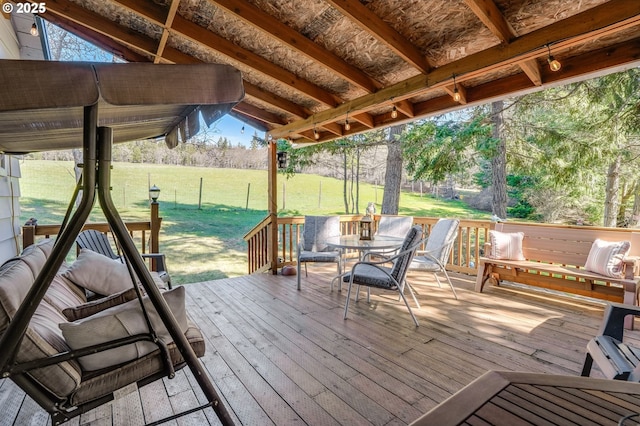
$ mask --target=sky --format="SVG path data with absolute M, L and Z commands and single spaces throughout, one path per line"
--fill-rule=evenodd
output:
M 256 129 L 253 127 L 229 115 L 224 116 L 210 127 L 216 129 L 214 139 L 216 140 L 220 137 L 226 137 L 231 143 L 234 146 L 241 144 L 248 147 L 255 132 L 256 132 L 259 137 L 264 138 L 264 131 Z M 241 132 L 244 125 L 244 133 Z

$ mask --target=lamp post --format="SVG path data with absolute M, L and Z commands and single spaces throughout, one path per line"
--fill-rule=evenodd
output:
M 160 192 L 160 188 L 155 185 L 154 185 L 149 188 L 149 196 L 152 201 L 152 203 L 156 203 L 157 205 L 157 200 L 159 197 Z
M 161 220 L 159 216 L 159 205 L 158 200 L 161 189 L 154 185 L 149 188 L 149 196 L 151 200 L 150 206 L 151 210 L 151 221 L 150 226 L 151 228 L 150 245 L 149 249 L 151 253 L 159 253 L 159 235 Z M 156 272 L 157 268 L 155 259 L 151 259 L 151 270 Z

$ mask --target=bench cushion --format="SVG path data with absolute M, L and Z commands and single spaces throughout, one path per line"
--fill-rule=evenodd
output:
M 0 335 L 4 332 L 16 313 L 51 251 L 53 240 L 44 240 L 39 243 L 26 248 L 20 256 L 4 263 L 0 268 Z M 43 300 L 32 318 L 15 360 L 19 363 L 40 359 L 69 349 L 64 340 L 57 324 L 66 320 L 57 308 Z M 61 398 L 71 393 L 81 381 L 80 367 L 76 361 L 70 361 L 30 371 L 31 376 L 45 387 L 54 390 L 56 395 Z M 50 288 L 48 292 L 50 298 L 57 300 L 73 297 L 73 290 L 64 289 L 58 294 L 59 289 Z
M 137 334 L 148 333 L 147 324 L 140 307 L 140 302 L 136 299 L 108 309 L 80 320 L 72 322 L 61 322 L 59 326 L 68 345 L 73 349 L 78 349 L 107 342 Z M 88 371 L 97 370 L 127 362 L 143 356 L 157 349 L 157 345 L 148 341 L 140 341 L 135 343 L 82 357 L 78 359 L 83 368 Z M 185 287 L 178 287 L 163 294 L 183 333 L 187 330 L 187 323 L 185 305 Z M 143 301 L 151 323 L 159 338 L 168 343 L 173 341 L 159 316 L 148 297 L 144 297 Z
M 608 242 L 597 238 L 592 245 L 585 265 L 585 269 L 608 277 L 621 277 L 623 270 L 623 261 L 630 249 L 630 241 Z

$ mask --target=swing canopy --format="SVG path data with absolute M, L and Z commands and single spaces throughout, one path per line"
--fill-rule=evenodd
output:
M 0 81 L 4 82 L 0 99 L 0 151 L 12 154 L 75 148 L 82 147 L 83 107 L 99 105 L 98 125 L 112 128 L 114 143 L 145 139 L 164 138 L 169 147 L 175 147 L 179 141 L 184 142 L 198 132 L 202 121 L 208 126 L 229 112 L 245 96 L 240 72 L 228 65 L 208 64 L 177 65 L 141 63 L 118 64 L 106 63 L 0 60 Z

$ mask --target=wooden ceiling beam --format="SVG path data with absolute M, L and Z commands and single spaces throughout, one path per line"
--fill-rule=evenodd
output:
M 429 72 L 431 67 L 425 55 L 422 54 L 417 47 L 412 44 L 392 27 L 370 10 L 358 0 L 324 0 L 340 11 L 342 14 L 359 23 L 361 27 L 379 41 L 387 46 L 405 61 L 424 73 Z
M 507 44 L 516 36 L 515 32 L 499 10 L 493 0 L 464 0 L 467 5 L 480 20 L 495 36 L 499 38 L 501 42 Z
M 153 40 L 141 35 L 113 38 L 104 34 L 108 31 L 117 34 L 124 32 L 120 29 L 116 30 L 112 25 L 92 17 L 93 26 L 91 28 L 56 13 L 56 6 L 61 5 L 59 0 L 52 0 L 52 7 L 41 17 L 60 26 L 108 50 L 118 56 L 132 62 L 146 62 L 150 59 L 125 46 L 144 51 L 151 56 L 157 53 Z M 299 118 L 305 118 L 311 115 L 309 111 L 290 101 L 245 81 L 244 86 L 247 94 Z M 202 63 L 202 61 L 167 45 L 164 49 L 163 55 L 166 62 L 186 64 L 191 63 Z M 60 6 L 67 10 L 64 4 Z M 265 123 L 270 120 L 261 120 Z M 126 38 L 123 44 L 122 38 Z
M 465 2 L 473 12 L 482 22 L 501 42 L 506 44 L 518 36 L 504 17 L 496 5 L 492 0 L 465 0 Z M 540 70 L 538 66 L 538 62 L 534 59 L 530 59 L 519 63 L 520 67 L 536 86 L 542 86 L 542 80 L 540 77 Z
M 413 107 L 413 105 L 410 101 L 406 100 L 401 100 L 399 101 L 394 103 L 398 111 L 408 117 L 414 117 L 415 115 Z
M 244 85 L 245 93 L 250 96 L 260 100 L 272 106 L 290 114 L 297 118 L 305 118 L 311 115 L 311 111 L 307 110 L 306 108 L 302 107 L 297 104 L 263 89 L 245 80 Z
M 518 36 L 511 26 L 506 20 L 496 5 L 493 0 L 465 0 L 465 2 L 474 13 L 494 35 L 499 38 L 501 42 L 506 44 Z M 538 65 L 535 59 L 519 62 L 521 68 L 534 84 L 538 86 L 542 84 Z
M 319 62 L 332 72 L 339 75 L 346 80 L 358 87 L 370 93 L 382 87 L 381 83 L 376 81 L 364 72 L 348 63 L 333 53 L 312 41 L 267 13 L 245 1 L 235 0 L 208 0 L 240 18 L 252 26 L 260 29 L 269 36 L 277 39 L 296 51 L 315 61 Z
M 251 68 L 262 74 L 290 87 L 325 106 L 334 107 L 342 101 L 318 86 L 299 77 L 293 73 L 274 64 L 254 53 L 240 47 L 208 30 L 188 20 L 177 14 L 174 19 L 170 30 L 177 35 L 185 37 L 196 43 L 223 54 L 231 59 Z M 165 11 L 161 6 L 132 0 L 115 0 L 118 4 L 143 17 L 150 20 L 159 25 L 163 25 L 157 19 L 164 20 Z
M 552 43 L 559 49 L 564 49 L 580 43 L 635 26 L 640 25 L 640 1 L 613 0 L 522 36 L 518 38 L 508 45 L 500 45 L 481 51 L 435 69 L 426 75 L 417 75 L 368 95 L 346 102 L 332 109 L 322 111 L 304 120 L 298 121 L 274 130 L 273 136 L 277 137 L 282 132 L 297 132 L 311 128 L 313 123 L 320 124 L 331 121 L 335 121 L 350 111 L 356 113 L 364 112 L 385 104 L 390 104 L 392 99 L 401 100 L 450 84 L 453 74 L 459 80 L 475 78 L 485 73 L 498 70 L 516 63 L 545 55 L 547 44 Z
M 281 125 L 286 124 L 286 121 L 281 117 L 277 115 L 250 104 L 244 101 L 236 105 L 233 109 L 245 115 L 264 122 L 273 125 Z
M 538 86 L 542 86 L 542 79 L 539 65 L 536 59 L 531 59 L 520 62 L 519 65 L 520 67 L 529 78 L 534 85 Z
M 375 125 L 374 122 L 373 118 L 370 113 L 363 112 L 365 113 L 358 113 L 351 115 L 349 115 L 349 117 L 365 126 L 365 127 L 369 129 L 373 129 Z
M 238 111 L 232 109 L 228 114 L 243 122 L 259 130 L 266 132 L 275 126 L 270 125 L 259 119 L 254 118 L 244 114 L 242 112 Z M 259 135 L 260 137 L 265 135 Z
M 329 123 L 326 123 L 319 127 L 335 135 L 340 137 L 344 135 L 344 131 L 342 126 L 340 124 L 333 122 Z
M 460 84 L 454 85 L 447 85 L 443 87 L 443 88 L 456 103 L 463 105 L 467 104 L 467 92 L 466 87 Z M 455 97 L 456 93 L 456 88 L 460 99 L 456 101 Z
M 178 6 L 181 0 L 171 0 L 171 2 L 167 16 L 163 25 L 163 30 L 162 34 L 157 50 L 154 60 L 154 63 L 158 63 L 161 62 L 163 52 L 170 34 L 169 28 L 170 29 L 174 18 L 177 12 Z
M 128 29 L 72 2 L 68 0 L 49 0 L 47 3 L 47 12 L 42 15 L 45 19 L 48 13 L 53 13 L 70 21 L 85 27 L 94 32 L 109 37 L 119 43 L 146 52 L 154 56 L 158 46 L 157 41 Z
M 101 47 L 110 52 L 115 56 L 129 62 L 148 62 L 149 59 L 135 50 L 118 42 L 112 38 L 101 33 L 89 29 L 62 16 L 56 14 L 50 11 L 38 15 L 46 20 L 83 39 L 88 42 Z

